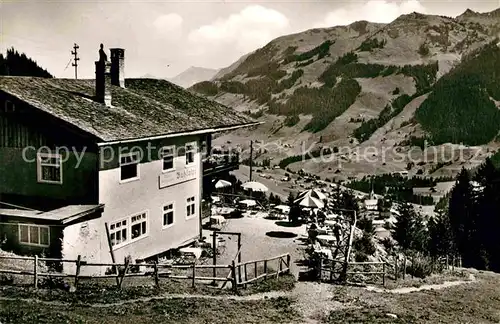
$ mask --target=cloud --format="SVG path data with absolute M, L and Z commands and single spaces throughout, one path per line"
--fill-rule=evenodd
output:
M 404 1 L 399 3 L 382 0 L 370 0 L 361 5 L 359 3 L 343 8 L 338 9 L 328 13 L 323 21 L 315 25 L 315 28 L 339 26 L 340 25 L 348 25 L 356 21 L 363 20 L 379 23 L 388 23 L 394 20 L 399 16 L 403 14 L 407 14 L 413 12 L 426 13 L 425 7 L 417 0 L 412 0 Z
M 176 13 L 171 13 L 164 15 L 158 16 L 153 22 L 153 24 L 159 34 L 173 38 L 177 38 L 181 36 L 181 32 L 183 23 L 183 17 Z
M 188 36 L 188 41 L 190 45 L 190 55 L 195 56 L 200 56 L 202 55 L 215 57 L 223 53 L 227 55 L 234 54 L 238 57 L 262 46 L 276 37 L 287 33 L 289 26 L 289 21 L 287 17 L 278 11 L 258 5 L 249 5 L 236 14 L 232 14 L 225 18 L 216 20 L 210 24 L 201 26 L 191 31 Z M 228 62 L 226 58 L 223 62 Z

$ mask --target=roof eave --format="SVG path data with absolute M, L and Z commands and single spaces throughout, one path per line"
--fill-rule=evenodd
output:
M 230 126 L 226 126 L 220 127 L 189 131 L 184 132 L 172 133 L 154 136 L 149 137 L 135 138 L 126 139 L 113 141 L 107 141 L 96 143 L 100 147 L 110 145 L 129 143 L 143 141 L 164 139 L 167 138 L 172 138 L 184 136 L 199 135 L 210 133 L 222 132 L 227 131 L 248 127 L 256 126 L 265 123 L 263 122 L 251 122 L 253 123 L 248 123 Z

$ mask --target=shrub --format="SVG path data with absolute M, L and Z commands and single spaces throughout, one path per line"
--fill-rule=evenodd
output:
M 297 115 L 293 115 L 291 116 L 287 116 L 284 122 L 285 126 L 290 127 L 291 127 L 297 124 L 300 120 L 299 116 Z
M 368 39 L 363 42 L 358 48 L 359 51 L 364 52 L 362 51 L 367 51 L 371 52 L 374 49 L 378 48 L 382 48 L 385 46 L 386 42 L 384 39 L 380 41 L 376 38 L 372 38 L 374 39 Z
M 420 55 L 425 57 L 425 56 L 429 55 L 429 49 L 426 45 L 425 43 L 423 44 L 421 44 L 419 48 L 418 52 Z
M 430 258 L 419 255 L 415 257 L 414 257 L 412 261 L 414 262 L 408 266 L 407 269 L 407 274 L 408 274 L 421 279 L 425 278 L 432 274 L 433 270 L 433 264 L 431 259 Z

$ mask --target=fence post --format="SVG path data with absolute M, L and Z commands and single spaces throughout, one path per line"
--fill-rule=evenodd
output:
M 453 254 L 452 259 L 452 272 L 454 272 L 455 268 L 455 257 Z
M 407 258 L 405 253 L 404 257 L 403 272 L 403 280 L 405 280 L 406 272 Z
M 287 266 L 288 270 L 287 268 L 287 273 L 288 273 L 292 272 L 290 270 L 291 263 L 290 265 L 291 259 L 291 258 L 290 254 L 287 254 Z
M 122 275 L 119 275 L 120 277 L 118 285 L 118 288 L 121 289 L 124 278 L 127 272 L 129 267 L 130 260 L 128 257 L 125 261 L 125 268 Z
M 196 269 L 195 264 L 196 266 L 196 261 L 194 261 L 192 267 L 192 286 L 194 289 L 195 285 L 195 273 Z
M 394 267 L 394 278 L 396 282 L 398 278 L 398 260 L 396 255 L 394 258 L 395 262 Z
M 385 279 L 386 269 L 386 265 L 384 261 L 383 266 L 383 286 L 385 286 Z
M 317 277 L 318 282 L 321 282 L 322 280 L 322 273 L 323 263 L 323 259 L 321 256 L 319 259 L 319 266 L 318 264 L 314 265 L 316 266 L 318 270 L 317 272 L 318 274 L 318 279 Z
M 76 290 L 78 282 L 78 277 L 80 273 L 81 267 L 81 255 L 78 255 L 76 263 L 75 281 L 74 285 Z
M 245 283 L 244 287 L 247 288 L 247 278 L 248 280 L 247 271 L 247 265 L 245 262 L 244 267 L 244 277 Z
M 237 293 L 237 278 L 236 269 L 235 260 L 232 260 L 231 270 L 232 272 L 232 283 L 234 292 Z
M 158 265 L 156 261 L 154 263 L 154 275 L 155 285 L 158 289 L 159 287 L 159 280 L 158 269 Z
M 449 257 L 450 256 L 446 255 L 446 270 L 449 270 Z
M 239 250 L 238 257 L 238 272 L 239 280 L 241 283 L 241 259 L 242 261 L 241 254 L 241 249 L 242 245 L 241 240 L 241 233 L 238 233 L 237 238 L 238 252 Z
M 331 260 L 330 265 L 330 282 L 333 282 L 333 278 L 334 266 L 334 260 Z
M 267 260 L 268 259 L 264 260 L 264 271 L 265 275 L 264 279 L 267 279 Z
M 411 259 L 412 269 L 415 269 L 415 264 L 414 262 L 415 258 L 413 254 Z M 413 270 L 411 275 L 412 279 L 414 279 L 414 272 Z
M 217 264 L 217 249 L 216 247 L 217 243 L 216 239 L 217 235 L 217 232 L 214 230 L 212 234 L 213 238 L 212 237 L 212 242 L 213 260 L 213 266 L 214 264 L 213 273 L 213 277 L 216 278 L 217 274 L 215 265 Z M 213 283 L 215 286 L 216 282 L 216 281 L 214 279 Z
M 34 286 L 36 290 L 38 286 L 38 271 L 37 273 L 38 265 L 38 257 L 36 254 L 34 257 Z
M 258 265 L 257 262 L 255 262 L 254 267 L 254 277 L 257 278 L 258 276 L 258 268 L 257 270 Z

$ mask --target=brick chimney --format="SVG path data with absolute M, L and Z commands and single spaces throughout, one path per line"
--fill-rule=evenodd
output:
M 111 81 L 113 85 L 125 88 L 124 62 L 124 49 L 120 48 L 110 48 L 111 60 Z
M 107 106 L 111 106 L 111 84 L 112 86 L 111 77 L 111 63 L 107 61 L 95 61 L 96 71 L 96 85 L 95 94 L 97 102 L 103 103 Z

